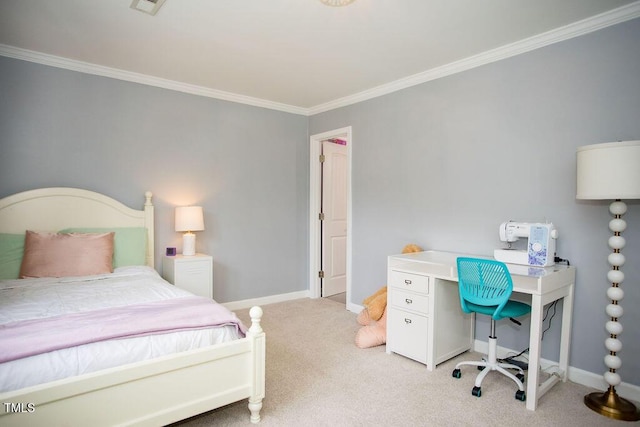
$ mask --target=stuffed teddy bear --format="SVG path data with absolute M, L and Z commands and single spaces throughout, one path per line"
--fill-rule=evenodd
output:
M 366 298 L 363 302 L 364 307 L 357 317 L 357 321 L 360 325 L 365 326 L 369 325 L 373 321 L 378 321 L 382 316 L 386 307 L 387 295 L 387 288 L 385 285 L 372 295 Z
M 360 348 L 367 348 L 381 345 L 386 343 L 386 323 L 387 287 L 384 286 L 363 301 L 364 308 L 357 317 L 357 322 L 364 327 L 358 330 L 355 339 L 356 346 Z M 414 244 L 408 244 L 403 248 L 402 253 L 412 253 L 423 251 L 420 247 Z

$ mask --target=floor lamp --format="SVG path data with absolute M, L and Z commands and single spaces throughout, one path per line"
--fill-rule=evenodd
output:
M 606 329 L 610 336 L 605 342 L 605 346 L 609 352 L 604 358 L 605 364 L 609 369 L 604 375 L 604 379 L 609 384 L 608 391 L 591 393 L 584 397 L 584 403 L 591 409 L 601 414 L 618 420 L 635 421 L 640 420 L 640 412 L 633 403 L 617 395 L 615 388 L 621 381 L 620 375 L 615 371 L 623 364 L 617 354 L 622 348 L 622 343 L 618 338 L 623 329 L 619 319 L 624 312 L 618 301 L 623 299 L 624 293 L 620 286 L 625 278 L 621 268 L 625 261 L 621 251 L 625 244 L 625 239 L 620 235 L 626 228 L 626 223 L 622 218 L 628 207 L 621 199 L 640 199 L 640 140 L 597 144 L 579 147 L 577 151 L 577 199 L 598 200 L 613 200 L 609 209 L 614 218 L 609 222 L 609 227 L 613 234 L 609 239 L 609 245 L 613 251 L 607 258 L 611 268 L 607 275 L 608 280 L 613 284 L 607 289 L 607 295 L 611 302 L 606 308 L 606 312 L 610 319 L 606 324 Z

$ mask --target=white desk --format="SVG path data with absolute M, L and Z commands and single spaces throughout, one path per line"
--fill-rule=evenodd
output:
M 568 368 L 575 279 L 575 268 L 560 265 L 544 268 L 538 268 L 508 264 L 513 280 L 514 292 L 531 296 L 531 316 L 526 409 L 535 410 L 540 397 L 560 380 L 566 381 Z M 438 318 L 435 312 L 430 311 L 437 307 L 451 316 L 454 302 L 452 298 L 439 298 L 436 285 L 441 287 L 447 282 L 457 285 L 457 274 L 456 259 L 462 256 L 479 256 L 437 251 L 427 251 L 416 253 L 389 256 L 388 261 L 389 288 L 388 313 L 389 319 L 393 319 L 393 313 L 398 317 L 398 301 L 393 302 L 393 291 L 404 285 L 404 280 L 398 281 L 399 275 L 406 274 L 424 278 L 427 287 L 416 290 L 415 281 L 407 280 L 414 289 L 408 289 L 410 296 L 406 301 L 413 301 L 412 292 L 415 297 L 421 297 L 424 290 L 429 306 L 429 314 L 425 315 L 424 333 L 427 337 L 427 360 L 419 360 L 431 370 L 442 361 L 442 354 L 438 353 L 437 348 L 440 343 L 436 341 L 437 335 L 435 331 L 447 327 L 449 334 L 459 334 L 457 354 L 468 349 L 465 322 L 462 311 L 458 310 L 460 320 L 455 328 L 451 329 L 449 324 L 438 324 Z M 553 375 L 541 384 L 539 382 L 541 343 L 543 328 L 543 309 L 545 305 L 560 299 L 563 299 L 563 308 L 558 376 Z M 388 325 L 387 353 L 395 352 L 399 339 L 403 339 L 393 326 Z M 449 358 L 456 354 L 445 354 Z M 457 302 L 459 309 L 459 298 Z

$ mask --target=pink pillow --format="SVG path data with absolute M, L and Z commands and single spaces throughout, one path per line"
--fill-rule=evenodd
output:
M 102 274 L 112 272 L 112 264 L 114 241 L 114 232 L 100 233 L 60 233 L 38 232 L 27 230 L 25 237 L 25 249 L 20 271 L 20 278 L 79 276 Z

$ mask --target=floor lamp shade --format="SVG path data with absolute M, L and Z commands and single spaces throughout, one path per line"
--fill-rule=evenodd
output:
M 183 255 L 188 256 L 195 255 L 196 237 L 192 232 L 205 230 L 204 229 L 203 208 L 199 206 L 189 206 L 185 207 L 177 207 L 175 211 L 175 231 L 180 232 L 186 232 L 183 236 Z
M 610 319 L 604 327 L 610 335 L 605 341 L 605 347 L 609 352 L 603 360 L 609 370 L 602 375 L 609 386 L 608 391 L 591 393 L 584 397 L 584 403 L 591 409 L 603 415 L 616 419 L 630 421 L 640 420 L 640 412 L 633 403 L 618 396 L 614 387 L 621 383 L 620 375 L 615 371 L 622 366 L 621 358 L 616 354 L 622 350 L 622 343 L 619 337 L 624 330 L 620 321 L 624 311 L 619 302 L 623 299 L 624 293 L 620 286 L 625 277 L 621 269 L 626 259 L 621 252 L 626 243 L 621 234 L 626 228 L 626 223 L 622 218 L 628 207 L 621 199 L 640 199 L 640 140 L 597 144 L 579 147 L 577 151 L 577 198 L 593 200 L 614 200 L 610 205 L 609 211 L 614 217 L 609 223 L 609 227 L 613 234 L 609 239 L 609 245 L 613 252 L 607 257 L 611 268 L 606 277 L 611 283 L 606 295 L 612 300 L 605 310 Z
M 640 140 L 634 141 L 613 142 L 583 146 L 578 148 L 577 155 L 577 199 L 640 199 Z

